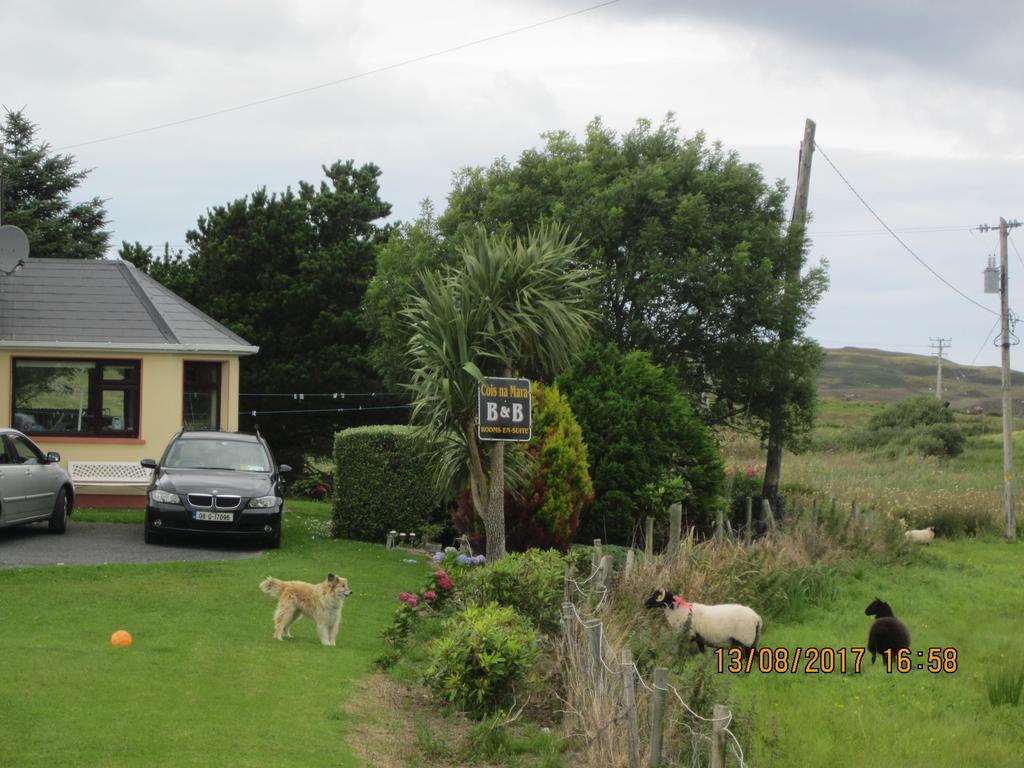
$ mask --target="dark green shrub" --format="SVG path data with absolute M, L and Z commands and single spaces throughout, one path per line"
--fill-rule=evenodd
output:
M 929 396 L 917 396 L 901 401 L 890 406 L 870 418 L 867 428 L 869 432 L 877 431 L 887 428 L 902 430 L 923 425 L 952 423 L 954 419 L 953 412 L 941 401 Z
M 437 697 L 477 717 L 492 713 L 511 705 L 516 699 L 516 690 L 524 685 L 539 654 L 538 636 L 528 620 L 510 607 L 491 604 L 484 606 L 472 606 L 445 622 L 443 635 L 431 645 L 430 663 L 424 675 L 424 682 Z
M 370 541 L 385 542 L 388 530 L 419 533 L 427 526 L 437 522 L 444 513 L 440 510 L 433 480 L 431 457 L 410 426 L 387 425 L 346 429 L 336 435 L 334 452 L 335 470 L 333 517 L 333 530 L 336 537 Z
M 848 446 L 854 449 L 882 449 L 890 454 L 911 453 L 929 456 L 951 457 L 962 453 L 966 440 L 963 430 L 946 404 L 928 396 L 919 396 L 902 401 L 886 408 L 872 417 L 864 430 L 851 434 L 847 440 Z
M 956 456 L 963 452 L 966 440 L 961 428 L 957 423 L 935 423 L 924 426 L 920 426 L 904 433 L 894 444 L 905 447 L 910 451 L 927 456 Z
M 606 542 L 630 544 L 635 528 L 648 515 L 664 517 L 671 502 L 682 501 L 689 521 L 703 525 L 711 521 L 722 488 L 723 466 L 715 441 L 676 384 L 670 372 L 653 363 L 646 352 L 623 353 L 612 344 L 586 350 L 571 370 L 557 380 L 582 428 L 588 449 L 595 487 L 595 501 L 584 515 L 580 530 L 584 538 L 600 538 Z
M 559 607 L 562 601 L 565 559 L 556 551 L 532 549 L 522 553 L 513 553 L 482 568 L 471 568 L 465 571 L 459 586 L 464 599 L 479 604 L 496 603 L 500 605 L 512 606 L 542 631 L 549 632 L 557 628 L 559 619 Z
M 508 488 L 505 493 L 506 547 L 508 551 L 523 551 L 532 547 L 568 550 L 578 529 L 582 509 L 593 499 L 593 487 L 589 473 L 587 448 L 583 441 L 581 429 L 567 401 L 556 387 L 532 383 L 532 437 L 526 445 L 508 446 L 506 450 L 526 450 L 534 457 L 531 473 L 526 479 L 525 487 L 515 494 Z M 482 549 L 484 544 L 482 527 L 473 507 L 469 492 L 465 490 L 459 497 L 459 508 L 453 519 L 457 527 L 471 536 L 474 546 Z

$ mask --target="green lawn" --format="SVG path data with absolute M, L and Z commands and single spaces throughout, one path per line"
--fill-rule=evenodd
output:
M 0 765 L 35 766 L 354 766 L 360 764 L 345 745 L 346 718 L 341 711 L 353 681 L 370 673 L 380 636 L 396 605 L 396 592 L 418 588 L 429 568 L 424 556 L 411 565 L 409 551 L 388 551 L 382 546 L 328 539 L 326 504 L 290 503 L 282 549 L 243 561 L 39 568 L 0 571 L 0 700 L 3 704 L 3 736 L 0 740 Z M 352 589 L 335 649 L 319 645 L 312 620 L 301 618 L 293 628 L 291 642 L 272 640 L 273 599 L 257 589 L 263 576 L 320 581 L 330 570 L 348 578 Z M 113 648 L 108 639 L 117 628 L 133 633 L 131 648 Z
M 808 613 L 800 623 L 768 625 L 764 639 L 767 647 L 865 646 L 871 620 L 863 611 L 876 594 L 886 600 L 911 630 L 913 651 L 936 647 L 956 647 L 959 665 L 956 674 L 930 674 L 915 668 L 907 674 L 887 674 L 880 661 L 873 666 L 866 655 L 862 674 L 732 674 L 733 700 L 748 705 L 756 694 L 756 745 L 752 757 L 758 766 L 834 766 L 875 768 L 879 765 L 985 767 L 1021 766 L 1024 749 L 1024 705 L 993 707 L 988 701 L 985 679 L 1000 670 L 1024 670 L 1020 577 L 1024 570 L 1024 549 L 1002 541 L 936 541 L 910 565 L 876 570 L 867 567 L 844 584 L 834 604 Z

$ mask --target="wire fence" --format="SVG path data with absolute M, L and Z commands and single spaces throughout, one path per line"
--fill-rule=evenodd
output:
M 730 726 L 734 724 L 734 715 L 725 705 L 715 705 L 710 717 L 699 713 L 686 701 L 676 686 L 668 683 L 668 668 L 654 668 L 653 680 L 646 680 L 634 661 L 624 639 L 617 641 L 608 638 L 600 614 L 608 603 L 613 570 L 611 556 L 601 556 L 599 542 L 595 542 L 595 553 L 589 576 L 583 579 L 575 578 L 572 566 L 566 566 L 562 612 L 563 641 L 561 654 L 565 682 L 564 725 L 567 732 L 581 734 L 595 755 L 601 755 L 602 764 L 655 768 L 668 764 L 725 768 L 727 750 L 740 768 L 747 768 L 742 746 Z M 670 738 L 675 730 L 685 733 L 685 749 L 667 760 L 665 744 L 678 744 L 679 739 Z M 636 690 L 637 683 L 649 700 L 648 708 L 638 705 Z M 627 561 L 627 575 L 633 560 L 631 556 Z

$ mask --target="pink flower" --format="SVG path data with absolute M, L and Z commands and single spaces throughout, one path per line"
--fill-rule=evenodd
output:
M 791 524 L 794 522 L 794 518 L 791 516 L 787 516 L 786 518 L 786 522 L 787 524 Z
M 748 477 L 753 477 L 755 473 L 754 467 L 752 465 L 748 465 L 746 469 L 746 473 Z
M 403 592 L 398 595 L 398 599 L 413 608 L 417 606 L 418 602 L 418 598 L 414 595 L 404 592 Z
M 438 586 L 443 590 L 447 591 L 453 588 L 453 584 L 448 575 L 443 570 L 439 570 L 434 574 L 438 581 Z
M 431 603 L 435 602 L 437 598 L 437 594 L 432 590 L 428 590 L 423 593 L 423 597 L 427 602 Z

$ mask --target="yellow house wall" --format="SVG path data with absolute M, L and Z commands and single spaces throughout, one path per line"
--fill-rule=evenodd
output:
M 38 357 L 43 358 L 126 360 L 141 360 L 139 438 L 78 437 L 72 438 L 29 435 L 45 451 L 55 451 L 61 454 L 61 463 L 67 470 L 69 461 L 136 462 L 144 458 L 159 459 L 169 439 L 182 427 L 183 419 L 184 361 L 221 362 L 220 425 L 224 431 L 238 430 L 239 395 L 239 361 L 238 356 L 190 354 L 110 354 L 99 351 L 87 352 L 61 353 L 45 349 L 20 349 L 16 350 L 0 350 L 0 415 L 0 426 L 12 426 L 12 358 Z M 100 492 L 113 495 L 142 493 L 145 488 L 137 486 L 75 486 L 78 493 Z

